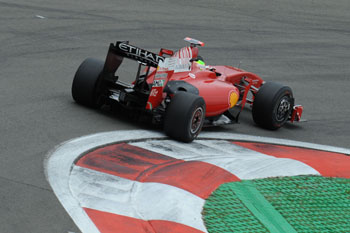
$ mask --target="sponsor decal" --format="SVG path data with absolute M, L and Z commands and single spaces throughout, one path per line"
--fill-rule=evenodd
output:
M 162 61 L 158 63 L 158 71 L 166 71 L 173 70 L 175 74 L 176 73 L 181 72 L 186 72 L 191 71 L 191 67 L 192 65 L 189 58 L 184 58 L 172 57 L 170 58 L 165 58 L 164 62 Z
M 152 89 L 151 94 L 150 92 L 150 97 L 156 97 L 158 93 L 158 90 L 156 89 Z
M 158 73 L 155 75 L 155 79 L 167 79 L 168 75 L 167 73 Z
M 234 107 L 238 101 L 239 97 L 239 96 L 236 91 L 231 91 L 229 95 L 229 104 L 230 108 Z
M 178 62 L 175 65 L 174 71 L 175 73 L 180 72 L 184 72 L 191 71 L 191 64 L 190 59 L 186 58 L 181 58 L 183 59 L 177 59 Z
M 153 87 L 163 87 L 165 83 L 165 80 L 154 80 L 153 85 Z
M 164 61 L 165 58 L 156 54 L 140 48 L 122 42 L 118 44 L 119 49 L 126 53 L 126 55 L 136 59 L 138 59 L 150 62 L 159 63 L 160 61 Z

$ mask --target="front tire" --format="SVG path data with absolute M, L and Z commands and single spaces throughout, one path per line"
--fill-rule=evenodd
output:
M 167 108 L 165 117 L 164 122 L 164 130 L 167 135 L 171 137 L 180 141 L 187 142 L 191 142 L 197 137 L 201 130 L 204 122 L 206 109 L 204 99 L 197 95 L 190 93 L 181 91 L 176 93 L 169 104 Z
M 253 105 L 252 113 L 254 122 L 258 125 L 264 128 L 273 130 L 282 127 L 289 118 L 293 107 L 294 102 L 293 95 L 291 88 L 287 86 L 282 85 L 278 83 L 270 82 L 266 82 L 259 90 L 256 95 Z
M 86 58 L 79 67 L 75 74 L 74 79 L 72 85 L 72 96 L 75 101 L 80 104 L 90 107 L 96 108 L 101 106 L 102 104 L 100 100 L 101 89 L 101 76 L 104 66 L 104 62 L 100 60 L 92 58 Z

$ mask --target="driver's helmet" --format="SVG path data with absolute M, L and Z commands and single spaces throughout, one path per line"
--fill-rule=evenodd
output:
M 202 60 L 198 59 L 196 62 L 197 64 L 205 66 L 205 62 Z

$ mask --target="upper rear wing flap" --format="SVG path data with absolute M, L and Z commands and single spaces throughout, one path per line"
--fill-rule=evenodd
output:
M 115 73 L 118 68 L 122 62 L 124 57 L 146 64 L 145 65 L 157 68 L 159 61 L 164 61 L 165 57 L 159 55 L 141 48 L 135 47 L 137 46 L 130 45 L 128 41 L 117 41 L 115 45 L 111 43 L 108 51 L 104 67 L 104 71 L 108 73 Z

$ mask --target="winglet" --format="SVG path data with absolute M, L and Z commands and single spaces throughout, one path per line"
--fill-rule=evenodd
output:
M 198 45 L 203 47 L 205 44 L 202 42 L 198 40 L 188 37 L 184 38 L 184 40 L 190 43 L 192 43 L 190 44 L 194 46 L 194 47 Z

